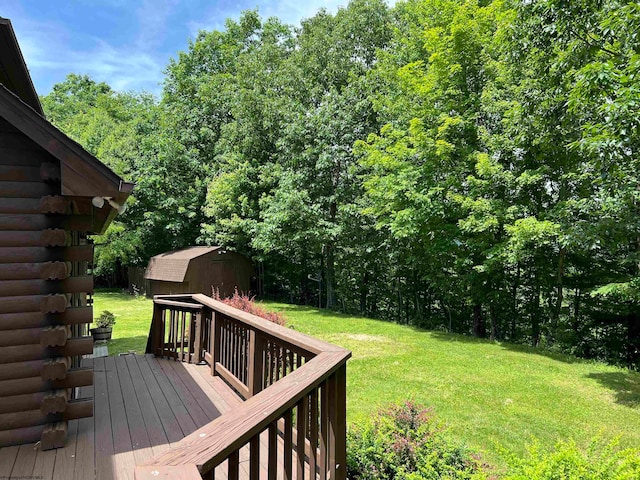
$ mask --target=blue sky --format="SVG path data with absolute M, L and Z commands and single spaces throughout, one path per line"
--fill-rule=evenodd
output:
M 333 13 L 340 7 L 348 5 L 348 0 L 82 0 L 0 0 L 0 15 L 11 20 L 38 94 L 46 95 L 54 84 L 63 81 L 67 73 L 89 74 L 94 80 L 107 82 L 115 90 L 145 90 L 156 94 L 160 93 L 163 70 L 171 57 L 175 57 L 178 51 L 188 49 L 188 40 L 194 38 L 199 30 L 223 29 L 225 18 L 237 19 L 243 10 L 258 8 L 262 17 L 276 16 L 289 24 L 298 24 L 301 19 L 313 16 L 318 9 L 323 7 Z

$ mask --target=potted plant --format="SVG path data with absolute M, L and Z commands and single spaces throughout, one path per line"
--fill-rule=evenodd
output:
M 94 341 L 103 341 L 110 340 L 112 336 L 112 327 L 115 323 L 115 316 L 112 312 L 105 310 L 100 315 L 96 320 L 94 320 L 95 327 L 90 330 L 93 337 Z

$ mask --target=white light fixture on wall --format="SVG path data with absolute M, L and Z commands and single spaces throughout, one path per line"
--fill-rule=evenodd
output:
M 102 208 L 106 202 L 120 214 L 123 214 L 126 210 L 127 206 L 123 204 L 121 205 L 116 202 L 110 197 L 101 197 L 97 196 L 92 198 L 92 205 L 98 208 Z
M 97 197 L 93 197 L 92 201 L 92 205 L 97 208 L 102 208 L 104 205 L 105 201 L 103 197 L 95 196 Z

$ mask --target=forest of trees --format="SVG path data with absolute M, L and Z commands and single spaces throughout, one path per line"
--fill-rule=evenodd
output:
M 383 0 L 354 0 L 334 15 L 322 10 L 296 28 L 247 10 L 238 21 L 227 20 L 225 31 L 202 31 L 177 58 L 168 60 L 161 98 L 139 92 L 118 92 L 85 76 L 72 74 L 42 99 L 48 119 L 127 179 L 138 184 L 126 212 L 97 240 L 96 274 L 116 279 L 126 266 L 144 266 L 152 254 L 195 244 L 220 244 L 249 255 L 264 274 L 265 296 L 318 304 L 317 283 L 310 279 L 322 275 L 322 306 L 419 326 L 523 343 L 639 368 L 640 364 L 640 4 L 619 0 L 407 0 L 390 9 Z

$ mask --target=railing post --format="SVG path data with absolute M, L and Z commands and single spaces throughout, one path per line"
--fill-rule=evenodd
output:
M 203 330 L 202 326 L 203 318 L 202 311 L 198 311 L 192 314 L 192 321 L 195 321 L 195 330 L 193 342 L 193 346 L 194 350 L 193 355 L 193 362 L 197 364 L 202 361 L 202 352 Z
M 146 353 L 151 353 L 157 356 L 158 355 L 162 356 L 163 352 L 163 348 L 164 334 L 162 327 L 162 322 L 163 310 L 162 306 L 157 304 L 154 302 L 152 321 L 151 333 L 152 337 L 151 342 L 152 351 Z
M 249 353 L 248 366 L 249 370 L 248 375 L 248 386 L 251 397 L 263 389 L 264 379 L 264 348 L 265 344 L 264 337 L 254 330 L 249 330 Z

